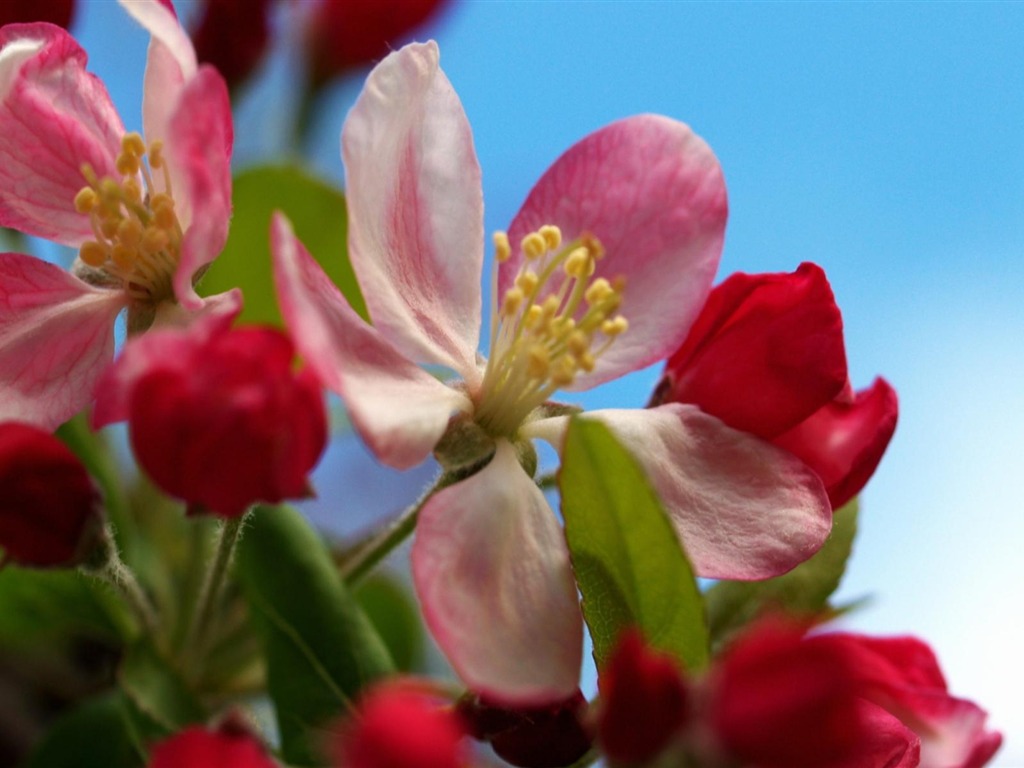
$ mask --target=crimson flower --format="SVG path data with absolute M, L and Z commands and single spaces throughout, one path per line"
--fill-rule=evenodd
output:
M 121 5 L 151 33 L 142 109 L 145 136 L 127 133 L 102 83 L 86 70 L 87 54 L 63 28 L 44 23 L 7 25 L 0 30 L 0 225 L 79 249 L 71 274 L 45 261 L 17 253 L 0 253 L 0 415 L 54 428 L 92 400 L 97 379 L 114 354 L 113 326 L 118 313 L 127 308 L 129 332 L 141 330 L 181 307 L 194 311 L 220 298 L 199 299 L 192 282 L 219 253 L 226 241 L 231 205 L 230 159 L 233 136 L 229 101 L 223 79 L 210 67 L 198 67 L 191 45 L 168 2 L 139 0 Z
M 518 453 L 537 437 L 561 449 L 569 420 L 546 405 L 556 390 L 581 391 L 662 360 L 680 345 L 703 305 L 721 254 L 727 208 L 722 172 L 710 148 L 684 124 L 653 114 L 620 120 L 583 139 L 556 161 L 531 192 L 507 233 L 496 234 L 497 275 L 489 360 L 478 353 L 483 259 L 483 209 L 481 179 L 468 120 L 440 64 L 436 43 L 408 45 L 374 68 L 341 133 L 349 214 L 349 254 L 373 323 L 364 322 L 305 250 L 282 215 L 275 216 L 272 239 L 276 281 L 283 315 L 302 357 L 345 402 L 355 427 L 380 461 L 398 468 L 409 468 L 430 456 L 452 424 L 474 430 L 492 449 L 479 472 L 432 495 L 420 510 L 412 555 L 413 577 L 429 628 L 470 689 L 504 705 L 535 706 L 563 701 L 578 690 L 583 625 L 563 531 Z M 700 575 L 742 579 L 765 578 L 788 570 L 817 551 L 831 527 L 831 512 L 819 478 L 791 454 L 728 426 L 693 407 L 673 404 L 661 408 L 596 411 L 645 468 Z M 462 379 L 444 383 L 420 366 L 427 363 L 455 371 Z
M 264 747 L 256 738 L 246 731 L 237 727 L 225 726 L 213 731 L 195 726 L 184 730 L 155 745 L 152 750 L 148 768 L 278 768 L 277 763 L 268 756 Z
M 262 58 L 268 45 L 270 35 L 269 26 L 270 0 L 208 0 L 201 4 L 202 8 L 198 23 L 192 34 L 198 60 L 215 66 L 232 89 L 248 78 Z
M 394 681 L 373 687 L 363 696 L 352 721 L 345 723 L 339 731 L 333 746 L 335 763 L 340 768 L 463 768 L 469 764 L 469 756 L 464 740 L 465 732 L 462 723 L 450 708 L 444 708 L 431 696 L 401 681 Z
M 228 329 L 237 309 L 207 312 L 185 328 L 162 328 L 131 340 L 102 378 L 93 419 L 95 427 L 127 419 L 132 447 L 139 462 L 159 488 L 195 506 L 229 518 L 240 515 L 256 502 L 273 502 L 309 495 L 308 473 L 316 463 L 326 443 L 326 415 L 320 387 L 309 369 L 294 372 L 294 350 L 288 337 L 276 329 L 257 327 Z
M 34 426 L 15 422 L 0 423 L 0 549 L 4 550 L 0 560 L 11 560 L 21 565 L 36 567 L 72 566 L 81 562 L 88 554 L 98 537 L 102 523 L 102 510 L 99 492 L 79 459 L 56 437 Z
M 897 395 L 890 385 L 879 377 L 869 389 L 854 393 L 849 383 L 840 312 L 824 273 L 816 264 L 804 263 L 793 274 L 734 274 L 713 289 L 684 343 L 669 357 L 664 375 L 652 399 L 652 405 L 675 402 L 695 405 L 729 426 L 757 436 L 795 454 L 821 477 L 833 508 L 839 508 L 860 491 L 877 466 L 896 427 Z
M 60 26 L 66 29 L 70 27 L 74 16 L 76 4 L 75 0 L 3 0 L 0 4 L 0 26 L 15 23 L 46 22 Z

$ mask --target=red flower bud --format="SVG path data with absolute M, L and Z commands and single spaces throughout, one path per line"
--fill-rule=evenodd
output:
M 132 446 L 140 464 L 163 491 L 221 516 L 232 517 L 244 513 L 252 504 L 308 496 L 308 476 L 326 443 L 326 415 L 320 387 L 309 369 L 293 370 L 293 347 L 287 335 L 273 328 L 251 327 L 227 330 L 232 317 L 215 313 L 197 319 L 189 328 L 160 329 L 131 340 L 99 384 L 94 422 L 101 424 L 127 417 Z
M 50 433 L 25 424 L 10 422 L 0 424 L 0 546 L 4 558 L 26 566 L 45 567 L 77 565 L 85 559 L 96 542 L 102 526 L 100 495 L 82 463 L 71 450 Z
M 1 0 L 0 5 L 0 26 L 13 23 L 49 22 L 65 28 L 69 28 L 73 20 L 75 8 L 75 0 Z
M 217 68 L 232 90 L 248 78 L 260 61 L 268 45 L 270 0 L 206 0 L 202 4 L 202 14 L 192 36 L 199 62 L 211 64 Z
M 234 726 L 225 726 L 213 732 L 200 727 L 191 727 L 154 746 L 148 768 L 224 768 L 277 768 L 277 764 L 268 756 L 262 744 L 247 731 Z
M 631 630 L 623 634 L 599 677 L 601 707 L 598 723 L 598 736 L 605 753 L 614 760 L 630 763 L 644 763 L 657 757 L 685 725 L 688 712 L 688 692 L 679 664 L 672 658 L 649 647 L 638 632 Z
M 592 738 L 583 723 L 587 702 L 579 690 L 569 699 L 549 705 L 513 709 L 492 704 L 474 695 L 468 695 L 459 702 L 459 712 L 468 724 L 470 733 L 477 740 L 489 742 L 494 752 L 510 764 L 524 768 L 559 768 L 575 763 L 591 748 Z
M 802 627 L 771 619 L 752 627 L 729 648 L 721 659 L 712 683 L 711 722 L 721 746 L 733 757 L 760 768 L 821 768 L 834 765 L 862 765 L 854 760 L 865 753 L 866 745 L 871 744 L 872 724 L 865 716 L 859 696 L 863 689 L 848 654 L 827 635 L 804 638 Z
M 306 28 L 306 48 L 309 52 L 311 81 L 315 87 L 352 68 L 379 60 L 385 56 L 416 27 L 423 23 L 444 4 L 444 0 L 321 0 L 310 14 Z
M 393 682 L 374 687 L 361 701 L 354 720 L 343 726 L 334 745 L 335 765 L 346 768 L 461 768 L 469 763 L 462 724 L 451 709 L 442 707 L 429 695 L 400 682 Z
M 871 389 L 854 395 L 848 381 L 841 317 L 823 270 L 807 262 L 791 274 L 732 275 L 713 290 L 684 343 L 668 360 L 665 374 L 652 399 L 651 406 L 673 401 L 692 404 L 736 429 L 746 431 L 793 452 L 820 475 L 834 509 L 857 494 L 874 471 L 895 429 L 897 406 L 895 392 L 880 378 Z

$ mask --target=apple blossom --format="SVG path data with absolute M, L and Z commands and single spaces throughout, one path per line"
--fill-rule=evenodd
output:
M 564 536 L 529 468 L 533 437 L 561 446 L 569 422 L 564 410 L 546 404 L 556 390 L 581 391 L 663 359 L 682 342 L 706 298 L 721 252 L 727 206 L 722 172 L 710 148 L 685 125 L 661 116 L 643 115 L 612 123 L 573 146 L 542 176 L 507 232 L 495 235 L 497 268 L 489 361 L 479 356 L 483 229 L 480 173 L 466 116 L 440 65 L 435 43 L 408 45 L 376 66 L 345 124 L 342 139 L 349 204 L 349 254 L 373 323 L 364 323 L 304 249 L 281 214 L 272 222 L 275 275 L 283 315 L 302 357 L 346 403 L 355 428 L 382 462 L 398 468 L 414 466 L 437 449 L 442 462 L 477 472 L 431 495 L 420 511 L 412 556 L 413 576 L 429 628 L 468 687 L 500 703 L 530 706 L 563 700 L 576 691 L 581 657 L 582 623 Z M 831 513 L 819 478 L 792 455 L 725 425 L 694 407 L 673 404 L 656 410 L 596 411 L 640 461 L 659 493 L 699 574 L 752 580 L 784 572 L 817 551 L 830 529 Z M 460 382 L 442 382 L 419 365 L 445 366 L 461 376 Z M 467 442 L 480 449 L 468 457 L 451 451 Z
M 160 742 L 153 747 L 147 768 L 241 768 L 277 768 L 277 763 L 269 757 L 265 748 L 251 733 L 239 726 L 230 722 L 213 731 L 197 726 L 190 727 Z
M 230 160 L 232 141 L 230 106 L 222 77 L 211 67 L 197 67 L 194 52 L 169 3 L 145 0 L 122 4 L 151 34 L 143 100 L 144 135 L 126 131 L 102 83 L 86 70 L 86 54 L 65 30 L 45 23 L 8 25 L 0 29 L 0 225 L 79 249 L 72 275 L 49 263 L 19 253 L 0 253 L 0 414 L 53 428 L 90 402 L 98 376 L 113 354 L 113 325 L 120 310 L 127 308 L 129 333 L 149 328 L 157 315 L 172 313 L 177 305 L 191 311 L 205 306 L 192 287 L 195 279 L 218 254 L 226 241 L 231 202 Z

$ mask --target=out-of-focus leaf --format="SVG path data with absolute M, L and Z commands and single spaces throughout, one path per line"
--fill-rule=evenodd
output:
M 168 735 L 187 725 L 204 721 L 205 714 L 195 695 L 189 690 L 180 674 L 152 645 L 148 640 L 141 640 L 129 649 L 122 661 L 119 673 L 121 689 L 138 710 Z
M 282 210 L 291 221 L 297 235 L 358 312 L 366 318 L 365 306 L 347 256 L 347 223 L 345 197 L 339 190 L 295 167 L 285 166 L 265 166 L 246 170 L 233 180 L 233 214 L 229 236 L 225 249 L 203 277 L 199 290 L 203 295 L 212 295 L 240 286 L 245 297 L 241 321 L 282 325 L 273 285 L 270 246 L 270 220 L 274 210 Z
M 120 692 L 113 692 L 86 701 L 76 709 L 60 718 L 46 733 L 22 768 L 141 768 L 144 759 L 140 744 L 132 728 L 127 710 L 128 703 Z
M 362 580 L 353 592 L 360 606 L 384 641 L 398 670 L 404 672 L 409 672 L 415 669 L 422 658 L 424 637 L 418 610 L 406 586 L 396 577 L 376 573 Z
M 118 467 L 105 434 L 98 434 L 91 430 L 84 412 L 77 415 L 59 427 L 56 434 L 81 460 L 103 492 L 105 510 L 114 527 L 115 535 L 118 535 L 130 525 L 130 516 L 126 505 L 124 489 Z
M 705 595 L 712 638 L 717 645 L 762 612 L 774 609 L 796 616 L 811 617 L 829 614 L 828 600 L 839 585 L 852 549 L 857 527 L 858 504 L 856 498 L 835 512 L 832 532 L 822 548 L 813 557 L 782 576 L 758 582 L 721 581 L 708 589 Z
M 638 627 L 652 645 L 675 655 L 688 669 L 701 669 L 708 661 L 708 640 L 702 599 L 689 563 L 660 502 L 638 464 L 602 423 L 575 417 L 569 428 L 559 476 L 563 515 L 574 570 L 583 598 L 583 614 L 591 633 L 598 669 L 602 668 L 621 631 L 628 626 Z
M 364 686 L 394 671 L 386 646 L 343 583 L 322 540 L 295 510 L 285 507 L 259 507 L 243 533 L 237 552 L 236 571 L 250 605 L 252 617 L 265 643 L 268 689 L 276 709 L 281 736 L 283 757 L 289 764 L 306 766 L 323 763 L 322 746 L 333 721 L 347 711 Z

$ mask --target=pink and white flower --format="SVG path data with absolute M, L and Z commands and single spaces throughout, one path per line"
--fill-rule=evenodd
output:
M 272 229 L 276 278 L 283 313 L 300 352 L 325 383 L 345 400 L 355 427 L 382 463 L 407 468 L 427 458 L 453 425 L 472 428 L 494 451 L 481 470 L 435 494 L 421 509 L 412 557 L 413 577 L 430 629 L 466 684 L 492 700 L 523 705 L 564 700 L 576 691 L 581 657 L 582 623 L 566 545 L 554 513 L 519 459 L 530 439 L 541 438 L 560 447 L 569 420 L 543 405 L 557 389 L 583 390 L 661 360 L 679 346 L 704 302 L 720 258 L 727 212 L 723 174 L 710 148 L 685 125 L 661 116 L 643 115 L 612 123 L 570 148 L 540 179 L 507 232 L 496 235 L 497 275 L 489 362 L 478 355 L 484 234 L 480 172 L 466 115 L 440 64 L 435 43 L 408 45 L 376 66 L 345 124 L 342 137 L 349 205 L 349 252 L 373 325 L 361 319 L 296 239 L 283 215 L 276 215 Z M 595 412 L 642 463 L 662 498 L 700 575 L 754 580 L 785 572 L 817 550 L 831 527 L 831 509 L 819 478 L 795 457 L 687 406 L 675 404 L 659 408 Z M 462 380 L 446 384 L 420 367 L 425 363 L 452 369 Z
M 0 417 L 21 419 L 52 429 L 90 402 L 100 373 L 114 354 L 113 325 L 121 310 L 127 308 L 129 331 L 143 330 L 176 305 L 196 311 L 206 304 L 193 290 L 193 280 L 221 251 L 226 239 L 231 205 L 230 159 L 233 135 L 228 94 L 222 78 L 212 67 L 198 67 L 194 51 L 169 2 L 158 0 L 123 0 L 122 5 L 151 35 L 143 98 L 144 136 L 126 132 L 103 84 L 86 70 L 86 53 L 64 29 L 45 23 L 8 25 L 0 29 L 0 225 L 80 249 L 71 275 L 52 264 L 18 253 L 0 254 Z

